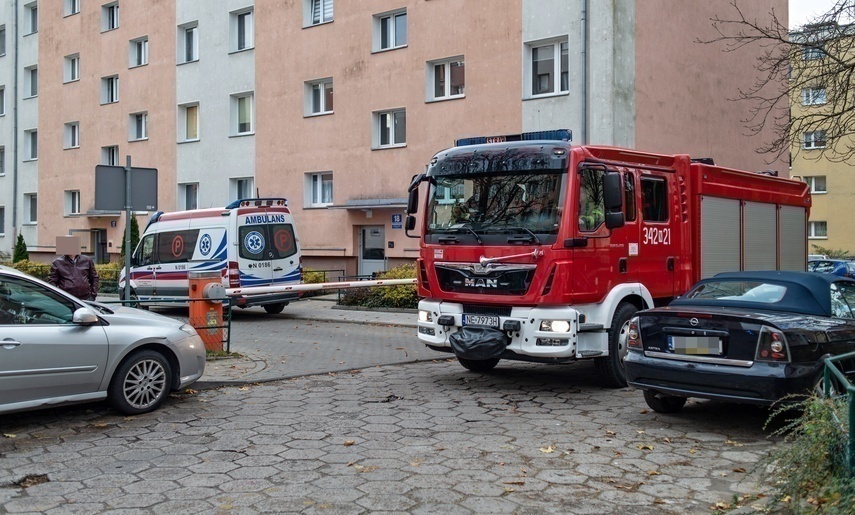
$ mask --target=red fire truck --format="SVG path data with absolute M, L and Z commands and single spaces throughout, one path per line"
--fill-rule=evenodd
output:
M 715 166 L 711 159 L 693 159 L 687 155 L 664 155 L 606 146 L 571 146 L 569 129 L 463 139 L 433 157 L 424 174 L 415 176 L 410 186 L 406 222 L 407 236 L 420 238 L 420 256 L 416 265 L 419 302 L 418 338 L 431 349 L 454 353 L 465 369 L 488 372 L 502 359 L 557 363 L 593 358 L 606 384 L 617 387 L 626 386 L 622 361 L 627 351 L 625 341 L 629 320 L 637 310 L 665 304 L 685 291 L 697 280 L 726 270 L 804 270 L 806 262 L 806 224 L 811 201 L 807 184 L 775 176 Z M 421 235 L 411 234 L 418 225 Z

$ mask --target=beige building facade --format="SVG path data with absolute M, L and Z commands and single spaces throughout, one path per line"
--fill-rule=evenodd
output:
M 746 138 L 743 122 L 745 106 L 729 100 L 754 80 L 754 54 L 748 50 L 732 53 L 694 41 L 713 36 L 710 18 L 731 13 L 728 0 L 689 3 L 677 0 L 503 0 L 499 2 L 417 0 L 346 2 L 327 0 L 285 0 L 208 2 L 201 0 L 118 1 L 94 4 L 82 1 L 79 14 L 65 15 L 60 7 L 42 5 L 38 63 L 43 72 L 39 98 L 38 225 L 30 247 L 49 259 L 56 236 L 88 232 L 92 251 L 104 259 L 117 259 L 125 218 L 94 209 L 94 167 L 109 162 L 113 147 L 120 161 L 130 154 L 135 165 L 159 169 L 159 210 L 220 206 L 248 193 L 288 198 L 297 222 L 306 266 L 358 275 L 389 268 L 417 257 L 418 240 L 405 237 L 402 222 L 407 184 L 436 153 L 460 137 L 563 128 L 573 130 L 574 142 L 625 146 L 652 151 L 714 158 L 718 164 L 750 170 L 770 168 L 754 150 L 768 135 Z M 786 13 L 786 0 L 770 0 L 741 6 L 748 17 L 764 18 L 772 10 Z M 105 29 L 106 7 L 119 6 L 118 27 Z M 147 64 L 136 65 L 136 44 L 147 37 Z M 66 81 L 67 65 L 78 54 L 79 79 Z M 111 78 L 118 78 L 118 101 L 110 101 Z M 76 147 L 69 131 L 78 123 Z M 137 131 L 145 114 L 144 137 Z M 188 59 L 188 45 L 199 50 Z

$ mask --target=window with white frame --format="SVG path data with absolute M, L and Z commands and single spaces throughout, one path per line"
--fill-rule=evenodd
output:
M 0 146 L 0 176 L 4 176 L 6 174 L 5 169 L 5 146 Z
M 827 221 L 810 221 L 808 224 L 808 238 L 818 239 L 822 239 L 827 238 Z
M 178 60 L 179 64 L 183 63 L 196 62 L 199 58 L 199 35 L 198 22 L 194 21 L 189 23 L 178 26 L 178 48 L 179 56 Z
M 427 67 L 428 84 L 427 89 L 427 101 L 439 100 L 443 100 L 463 97 L 465 92 L 465 65 L 462 55 L 458 57 L 428 62 Z
M 333 0 L 304 0 L 304 26 L 309 26 L 332 22 L 334 18 Z
M 32 34 L 38 32 L 38 2 L 34 2 L 25 5 L 25 24 L 26 31 L 24 35 Z
M 105 165 L 112 166 L 119 166 L 119 146 L 106 146 L 101 148 L 101 163 Z
M 802 60 L 815 60 L 822 59 L 825 54 L 823 48 L 820 46 L 807 46 L 802 49 Z
M 80 55 L 76 53 L 75 54 L 69 55 L 64 58 L 64 65 L 63 72 L 64 83 L 78 81 L 80 77 Z
M 250 49 L 254 47 L 254 12 L 252 8 L 244 9 L 230 13 L 230 51 L 235 52 Z
M 4 236 L 5 234 L 5 208 L 4 206 L 0 206 L 0 236 Z
M 231 125 L 231 135 L 245 135 L 252 134 L 254 130 L 253 97 L 253 92 L 244 93 L 231 95 L 231 107 L 230 111 Z
M 101 13 L 101 28 L 102 32 L 117 29 L 119 26 L 119 2 L 117 1 L 102 5 Z
M 147 112 L 132 113 L 129 118 L 129 141 L 139 141 L 148 139 L 148 117 Z
M 64 15 L 68 16 L 80 13 L 80 0 L 64 0 Z
M 406 112 L 403 108 L 398 110 L 380 111 L 374 113 L 374 122 L 375 126 L 374 137 L 374 148 L 380 148 L 402 146 L 406 144 Z
M 64 148 L 67 149 L 79 148 L 80 144 L 79 122 L 75 121 L 73 122 L 69 122 L 64 125 Z
M 241 178 L 234 178 L 230 179 L 230 200 L 254 198 L 254 191 L 253 178 L 249 177 L 245 177 Z
M 129 68 L 141 66 L 148 64 L 148 47 L 149 43 L 148 36 L 144 36 L 129 41 Z
M 373 40 L 373 50 L 374 52 L 404 47 L 408 44 L 407 31 L 407 14 L 405 9 L 374 15 Z
M 4 85 L 0 85 L 0 116 L 6 115 L 5 114 L 5 87 Z
M 187 210 L 198 209 L 198 195 L 199 183 L 187 183 L 179 185 L 180 197 L 183 203 L 182 209 Z
M 107 104 L 119 102 L 119 76 L 111 76 L 109 77 L 105 77 L 101 79 L 101 104 Z
M 306 107 L 306 115 L 328 114 L 333 112 L 333 82 L 332 78 L 306 82 L 306 92 L 307 96 Z
M 827 103 L 826 89 L 821 87 L 811 87 L 801 89 L 801 103 L 806 106 L 811 105 L 821 105 Z
M 332 172 L 320 172 L 306 175 L 307 204 L 311 207 L 323 207 L 333 204 L 333 176 Z
M 38 129 L 32 129 L 24 131 L 25 153 L 24 160 L 34 160 L 38 159 Z
M 805 182 L 810 186 L 811 193 L 827 193 L 826 184 L 826 176 L 809 176 L 804 178 Z
M 66 215 L 76 215 L 80 214 L 80 190 L 66 190 L 64 193 L 64 206 Z
M 811 149 L 824 148 L 826 145 L 826 131 L 822 130 L 806 132 L 803 135 L 803 149 Z
M 527 73 L 530 77 L 528 88 L 528 96 L 552 95 L 569 92 L 569 66 L 568 55 L 569 49 L 567 39 L 563 39 L 547 42 L 530 43 L 526 45 L 528 57 L 528 66 Z
M 38 219 L 38 199 L 36 193 L 24 194 L 24 223 L 31 224 L 37 223 Z
M 25 98 L 30 98 L 38 96 L 38 67 L 36 66 L 25 67 L 24 84 Z
M 199 103 L 190 103 L 179 106 L 179 133 L 181 137 L 180 141 L 199 141 Z
M 4 56 L 6 53 L 6 32 L 5 25 L 0 25 L 0 56 Z

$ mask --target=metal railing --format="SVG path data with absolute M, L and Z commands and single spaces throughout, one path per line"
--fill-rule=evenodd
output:
M 835 415 L 841 426 L 841 432 L 845 434 L 846 443 L 845 464 L 850 472 L 855 472 L 855 387 L 852 383 L 852 379 L 855 379 L 855 352 L 824 358 L 823 385 L 823 390 L 826 397 L 845 399 L 848 407 L 848 412 L 845 416 L 849 426 L 843 423 L 843 417 Z

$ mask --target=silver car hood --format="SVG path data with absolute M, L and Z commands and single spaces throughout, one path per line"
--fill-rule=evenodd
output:
M 101 318 L 102 318 L 112 325 L 144 325 L 146 320 L 156 321 L 160 324 L 171 324 L 177 331 L 186 322 L 168 317 L 149 311 L 118 305 L 107 305 L 94 302 L 87 302 L 91 309 Z

